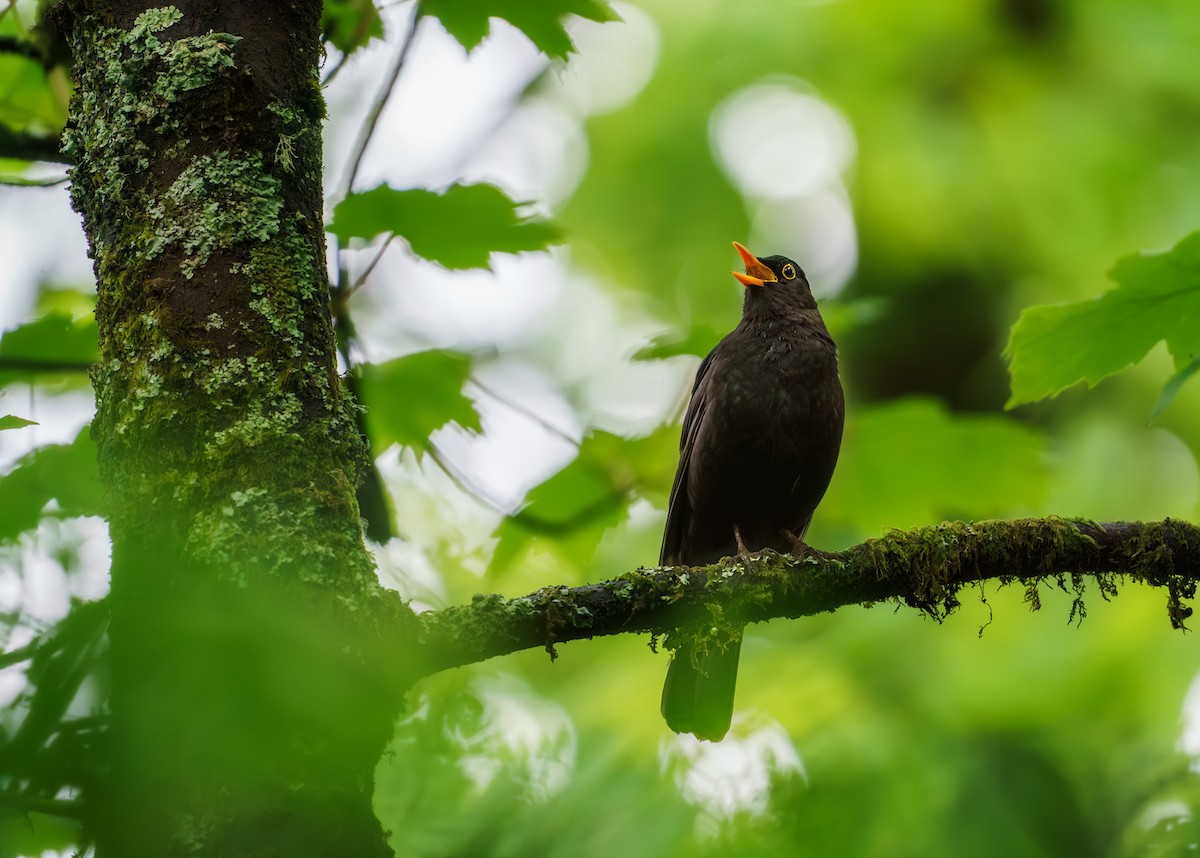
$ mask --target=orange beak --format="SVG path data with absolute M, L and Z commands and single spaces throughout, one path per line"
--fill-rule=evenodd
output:
M 741 257 L 745 268 L 746 273 L 730 272 L 744 286 L 762 286 L 768 282 L 776 282 L 777 278 L 773 271 L 757 258 L 745 246 L 734 240 L 733 245 Z

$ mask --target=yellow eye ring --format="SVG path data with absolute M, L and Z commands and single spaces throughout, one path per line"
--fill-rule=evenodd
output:
M 789 280 L 794 279 L 797 275 L 795 267 L 790 263 L 784 265 L 781 272 L 784 279 Z

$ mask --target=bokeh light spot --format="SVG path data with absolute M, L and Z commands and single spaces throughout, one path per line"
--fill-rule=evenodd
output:
M 841 173 L 853 160 L 855 149 L 854 135 L 848 123 L 837 110 L 812 93 L 804 91 L 803 81 L 787 78 L 771 78 L 734 93 L 714 110 L 710 124 L 710 144 L 719 165 L 744 195 L 766 200 L 802 196 L 840 182 Z

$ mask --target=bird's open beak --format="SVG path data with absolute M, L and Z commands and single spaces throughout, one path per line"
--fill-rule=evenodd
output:
M 745 286 L 762 286 L 766 283 L 777 281 L 776 275 L 744 246 L 735 240 L 732 244 L 741 257 L 745 268 L 745 274 L 737 272 L 731 272 L 734 277 Z

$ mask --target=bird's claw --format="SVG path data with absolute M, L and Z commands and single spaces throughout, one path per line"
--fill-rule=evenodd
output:
M 784 537 L 791 543 L 790 553 L 802 561 L 810 557 L 820 560 L 827 560 L 831 555 L 828 553 L 812 547 L 803 542 L 802 538 L 786 528 L 781 530 Z
M 744 566 L 748 568 L 751 564 L 753 557 L 749 551 L 740 532 L 740 528 L 735 524 L 733 529 L 734 533 L 738 556 L 741 560 Z

